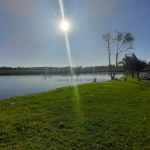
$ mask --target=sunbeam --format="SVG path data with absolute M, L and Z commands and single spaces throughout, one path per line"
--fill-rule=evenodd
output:
M 59 3 L 61 11 L 63 22 L 65 20 L 64 13 L 63 5 L 62 0 L 59 0 Z
M 73 74 L 73 68 L 71 67 L 73 67 L 71 55 L 69 41 L 68 40 L 68 36 L 66 30 L 65 32 L 65 36 L 67 49 L 68 52 L 69 60 L 71 68 L 71 74 Z
M 67 50 L 68 55 L 69 59 L 69 61 L 71 68 L 71 75 L 75 74 L 74 73 L 73 70 L 73 66 L 72 61 L 70 47 L 68 37 L 67 31 L 68 30 L 66 29 L 70 27 L 66 27 L 70 25 L 69 24 L 67 25 L 67 22 L 65 20 L 64 8 L 63 5 L 62 0 L 59 0 L 60 7 L 62 16 L 62 19 L 65 24 L 62 29 L 63 29 L 63 30 L 65 34 L 65 38 Z M 77 116 L 77 117 L 79 120 L 80 123 L 80 120 L 83 120 L 83 112 L 82 114 L 80 99 L 78 89 L 76 83 L 74 83 L 74 86 L 75 90 L 74 88 L 75 92 L 74 90 L 75 98 L 75 109 Z
M 65 37 L 67 50 L 69 59 L 69 61 L 71 69 L 71 74 L 73 74 L 73 68 L 71 67 L 73 67 L 71 55 L 69 42 L 68 38 L 67 31 L 68 30 L 64 29 Z M 62 16 L 63 22 L 65 22 L 65 18 L 63 5 L 62 0 L 59 0 L 59 3 Z

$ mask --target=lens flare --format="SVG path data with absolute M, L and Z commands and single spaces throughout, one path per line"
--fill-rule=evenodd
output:
M 62 30 L 67 31 L 70 27 L 69 23 L 65 21 L 63 21 L 60 26 Z
M 62 16 L 63 23 L 62 21 L 61 25 L 61 29 L 64 30 L 66 43 L 67 50 L 69 59 L 69 61 L 71 68 L 71 72 L 72 76 L 74 74 L 73 69 L 71 54 L 69 42 L 68 37 L 67 31 L 69 28 L 69 23 L 65 21 L 65 17 L 64 12 L 62 0 L 59 0 L 60 7 Z M 74 92 L 76 98 L 75 99 L 75 108 L 77 116 L 77 119 L 82 120 L 83 120 L 83 115 L 82 111 L 80 107 L 81 107 L 80 99 L 78 89 L 76 84 L 74 82 L 74 89 L 75 87 Z M 81 123 L 83 123 L 82 121 Z
M 62 17 L 63 22 L 61 24 L 61 28 L 64 30 L 65 34 L 66 45 L 69 59 L 69 61 L 71 68 L 71 74 L 73 74 L 73 70 L 72 66 L 73 68 L 71 54 L 70 49 L 68 37 L 67 31 L 69 28 L 69 23 L 65 21 L 65 17 L 64 12 L 62 0 L 59 0 L 60 7 L 61 11 Z

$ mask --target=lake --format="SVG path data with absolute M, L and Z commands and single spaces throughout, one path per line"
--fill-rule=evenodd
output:
M 102 73 L 98 74 L 88 74 L 84 75 L 84 74 L 76 76 L 77 75 L 69 76 L 63 76 L 59 75 L 51 76 L 34 75 L 10 76 L 0 76 L 0 99 L 3 99 L 15 96 L 19 96 L 41 92 L 50 90 L 61 87 L 70 86 L 78 84 L 88 83 L 89 82 L 93 82 L 93 79 L 96 78 L 97 80 L 97 82 L 103 82 L 107 80 L 110 80 L 110 75 L 107 73 Z M 123 76 L 125 76 L 121 73 L 115 75 L 117 76 L 115 77 L 119 78 Z

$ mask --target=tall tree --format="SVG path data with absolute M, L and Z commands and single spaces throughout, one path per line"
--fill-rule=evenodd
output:
M 133 49 L 134 38 L 133 38 L 132 34 L 124 32 L 120 32 L 116 31 L 116 36 L 113 38 L 112 34 L 109 32 L 105 33 L 107 34 L 102 35 L 102 38 L 104 42 L 105 46 L 106 50 L 107 48 L 109 63 L 109 67 L 110 65 L 111 67 L 111 58 L 110 58 L 112 51 L 112 47 L 115 47 L 116 51 L 116 53 L 115 58 L 116 56 L 115 69 L 113 70 L 113 74 L 112 71 L 110 66 L 110 69 L 111 75 L 111 79 L 114 79 L 115 77 L 115 73 L 118 66 L 118 60 L 119 54 L 125 51 L 128 51 L 129 49 Z
M 113 38 L 111 34 L 111 32 L 107 32 L 106 34 L 102 35 L 102 38 L 104 42 L 104 45 L 108 53 L 109 66 L 109 70 L 111 75 L 111 80 L 113 78 L 112 73 L 112 69 L 111 60 L 112 46 L 113 42 Z
M 127 51 L 131 49 L 133 49 L 134 38 L 133 38 L 132 34 L 129 33 L 116 31 L 116 35 L 117 34 L 115 38 L 114 39 L 116 50 L 116 65 L 115 69 L 118 67 L 118 60 L 119 54 L 125 51 Z M 113 80 L 115 77 L 115 72 L 116 70 L 114 70 L 113 76 Z

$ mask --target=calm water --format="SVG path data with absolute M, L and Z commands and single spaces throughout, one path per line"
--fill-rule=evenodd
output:
M 38 75 L 26 76 L 0 76 L 0 99 L 9 98 L 9 97 L 18 96 L 36 93 L 51 90 L 60 87 L 68 86 L 77 84 L 81 84 L 89 82 L 92 82 L 95 77 L 98 81 L 98 82 L 102 82 L 108 80 L 110 80 L 110 76 L 106 73 L 104 75 L 104 73 L 102 74 L 88 75 L 70 76 L 47 76 Z M 118 77 L 118 78 L 123 76 L 123 74 L 117 74 L 116 77 Z

